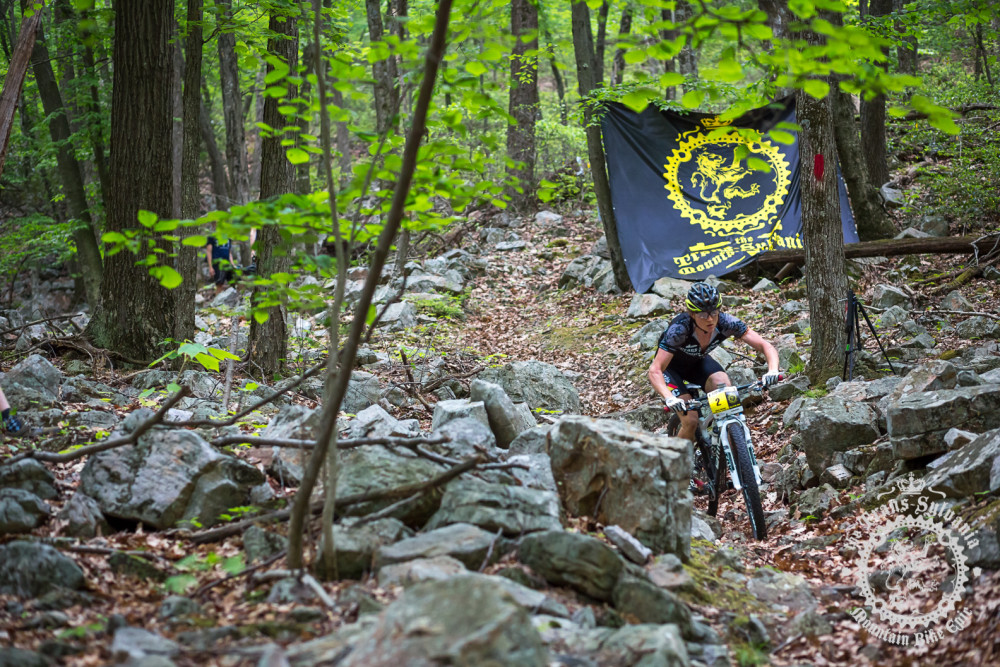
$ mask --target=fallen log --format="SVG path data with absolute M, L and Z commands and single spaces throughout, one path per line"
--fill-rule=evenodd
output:
M 863 257 L 911 255 L 920 254 L 953 254 L 972 253 L 976 250 L 988 254 L 998 242 L 994 237 L 962 236 L 964 237 L 941 237 L 888 239 L 850 244 L 844 245 L 845 257 L 849 259 Z M 778 250 L 761 253 L 755 260 L 762 265 L 783 265 L 787 263 L 804 264 L 804 250 Z

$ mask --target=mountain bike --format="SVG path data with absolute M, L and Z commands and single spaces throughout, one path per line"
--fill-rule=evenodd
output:
M 708 497 L 708 515 L 716 516 L 719 498 L 729 487 L 742 492 L 746 503 L 754 539 L 766 539 L 766 527 L 760 495 L 761 479 L 750 432 L 745 420 L 742 399 L 748 392 L 765 389 L 760 380 L 745 385 L 720 387 L 706 395 L 699 386 L 685 383 L 686 390 L 695 398 L 686 402 L 687 410 L 697 410 L 700 416 L 694 449 L 693 483 Z M 676 435 L 680 426 L 679 416 L 672 414 L 668 422 L 667 431 L 669 435 Z M 729 474 L 728 481 L 725 472 L 728 468 Z

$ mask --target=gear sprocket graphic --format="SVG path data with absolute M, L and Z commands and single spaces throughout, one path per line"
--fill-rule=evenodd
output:
M 862 545 L 857 556 L 861 565 L 858 570 L 858 583 L 861 595 L 872 609 L 883 621 L 903 627 L 919 628 L 928 626 L 947 617 L 955 608 L 962 595 L 968 576 L 967 557 L 957 535 L 935 519 L 925 516 L 913 517 L 899 516 L 879 527 Z M 894 531 L 904 526 L 918 528 L 931 532 L 937 537 L 938 543 L 950 550 L 953 558 L 955 577 L 951 592 L 945 592 L 937 606 L 933 611 L 921 614 L 900 614 L 891 610 L 886 602 L 878 598 L 869 579 L 870 571 L 866 566 L 874 550 Z

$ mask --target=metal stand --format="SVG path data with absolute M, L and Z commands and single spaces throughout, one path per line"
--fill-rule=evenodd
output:
M 876 330 L 862 304 L 853 292 L 848 293 L 845 321 L 845 330 L 847 337 L 843 377 L 848 381 L 852 379 L 856 351 L 864 348 L 860 335 L 860 321 L 859 316 L 863 316 L 884 358 L 893 374 L 898 374 L 892 365 L 885 350 L 882 345 L 878 336 Z

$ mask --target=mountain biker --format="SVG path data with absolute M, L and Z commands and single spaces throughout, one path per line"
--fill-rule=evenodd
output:
M 649 380 L 668 408 L 680 417 L 678 436 L 694 441 L 698 422 L 698 411 L 684 411 L 685 402 L 693 398 L 685 389 L 684 381 L 699 385 L 707 392 L 732 383 L 722 366 L 708 354 L 729 337 L 740 340 L 765 356 L 768 369 L 761 379 L 764 386 L 769 386 L 779 379 L 778 367 L 779 359 L 776 348 L 738 318 L 721 312 L 721 296 L 716 288 L 704 282 L 698 282 L 691 287 L 686 297 L 686 310 L 673 318 L 660 338 L 657 352 L 648 371 Z

